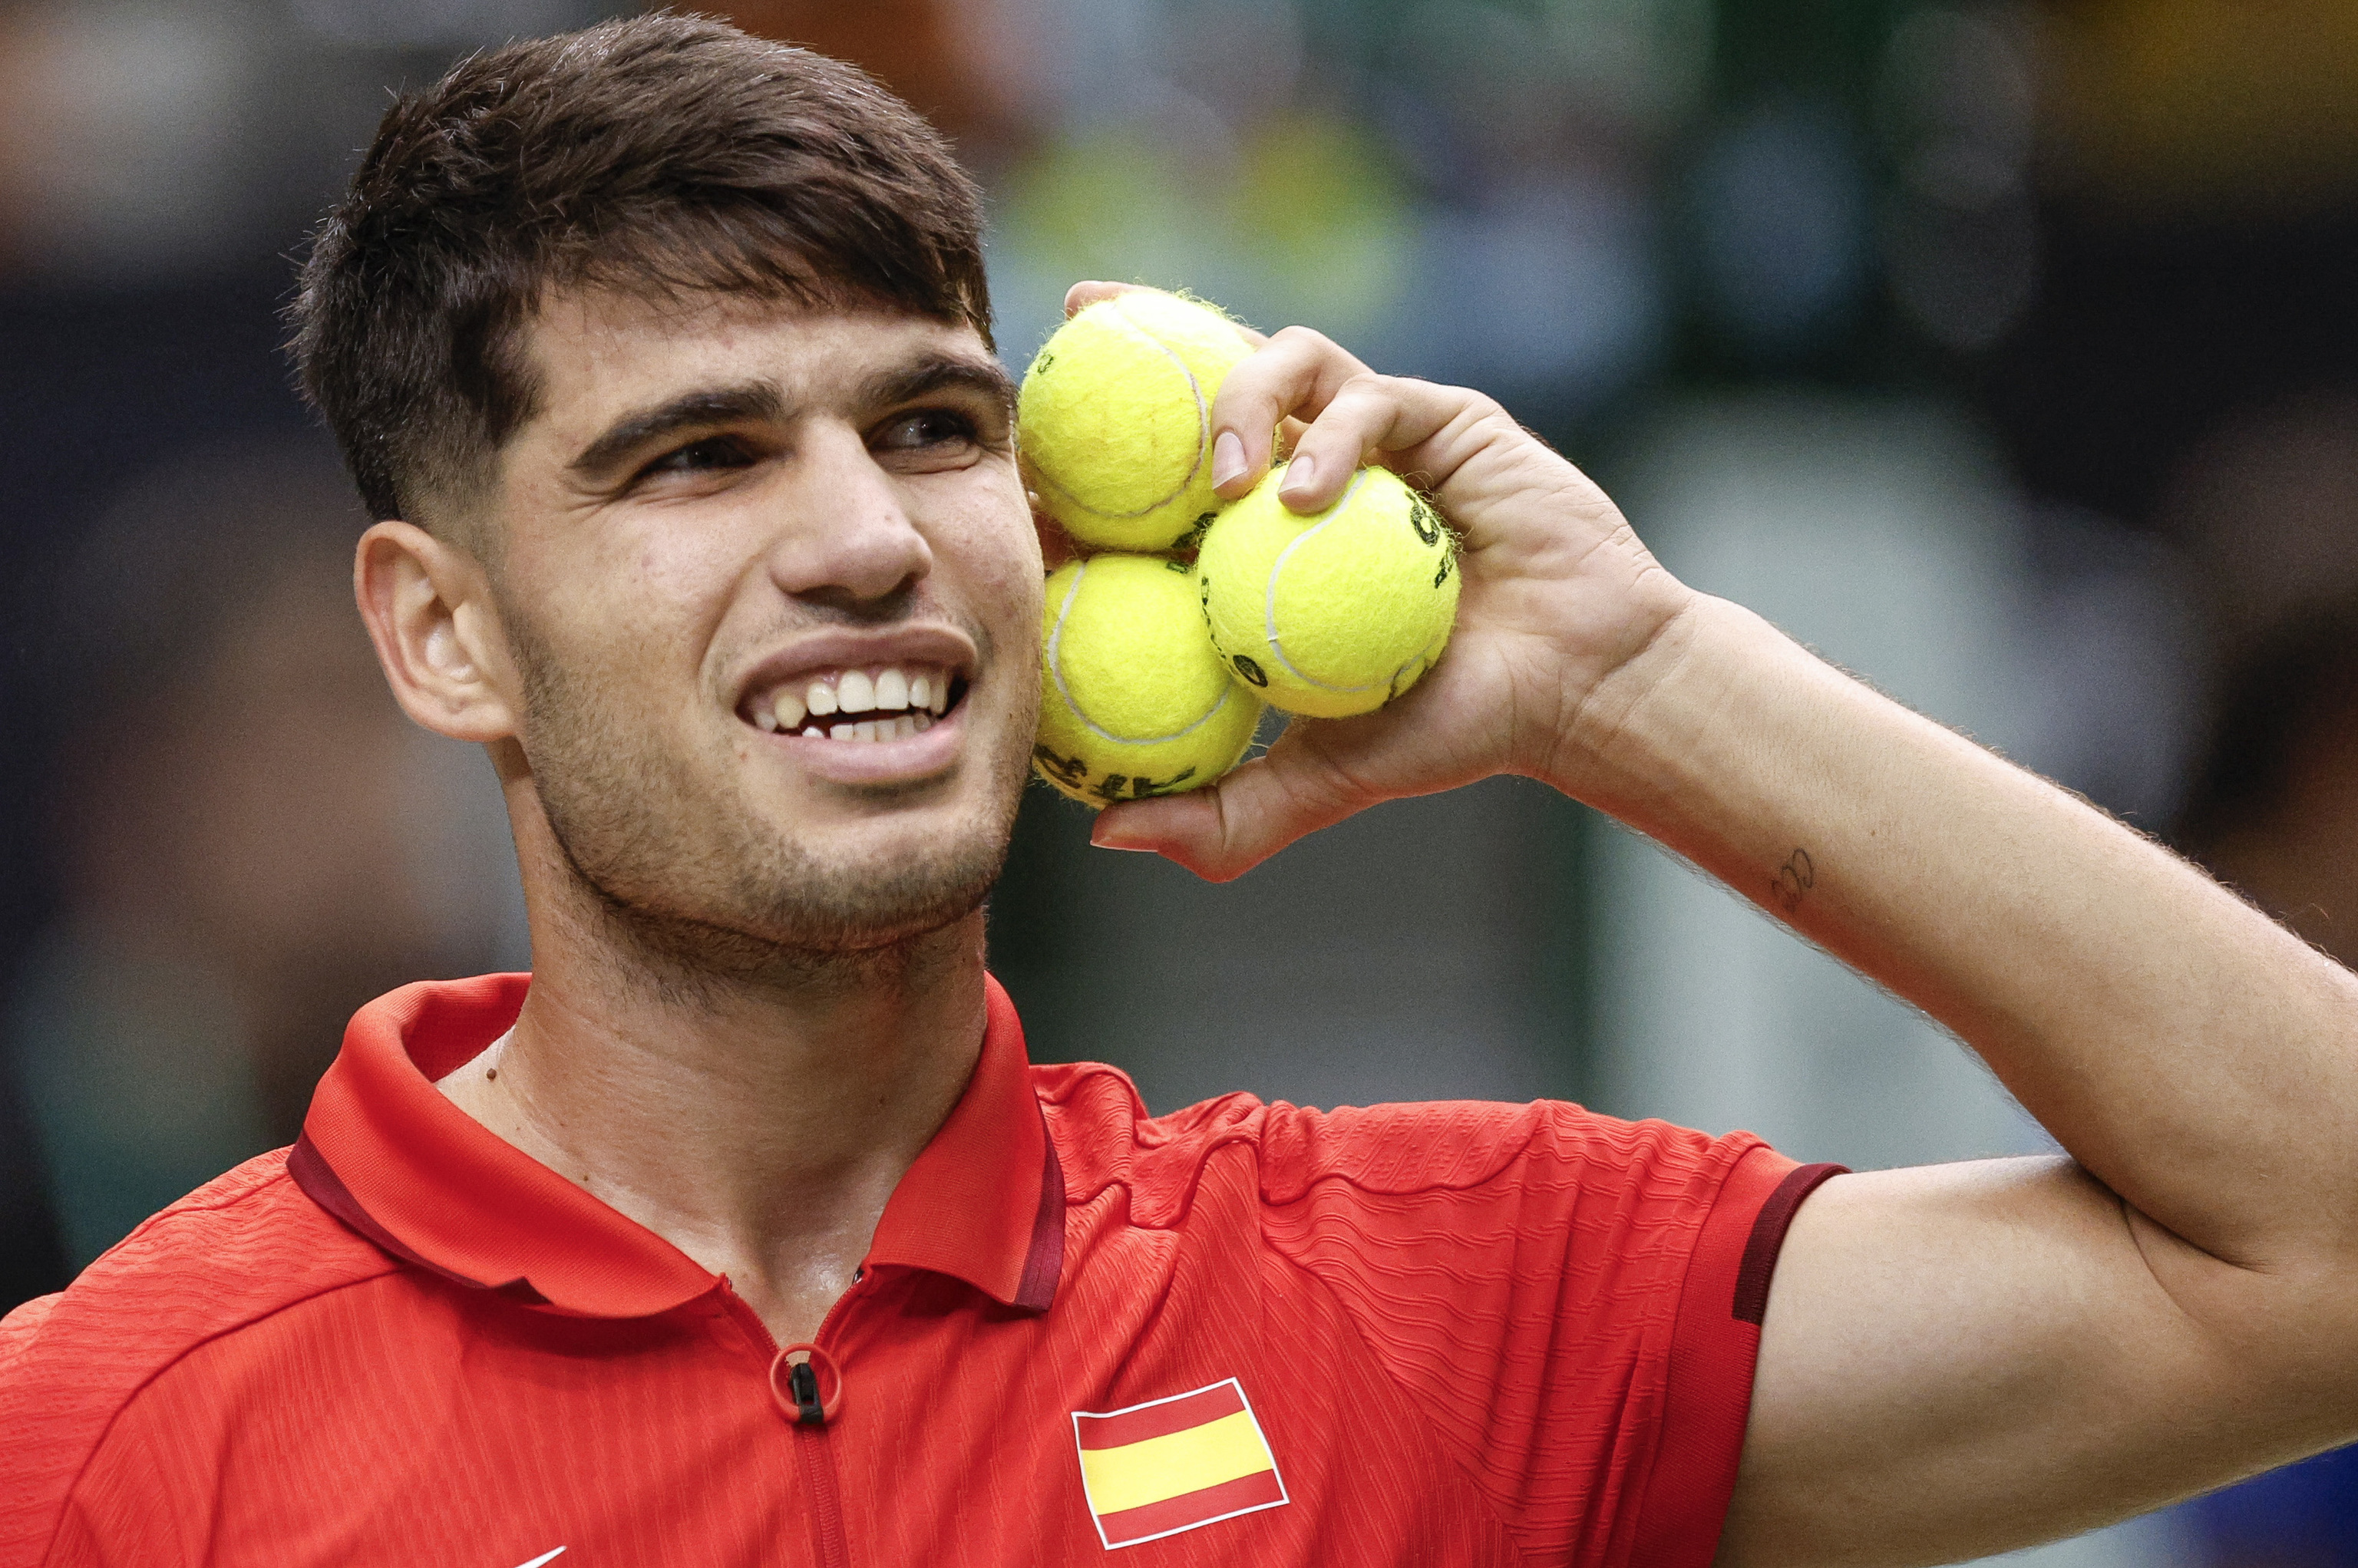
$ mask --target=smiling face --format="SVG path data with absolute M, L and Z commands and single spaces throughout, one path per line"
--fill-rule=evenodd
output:
M 1002 860 L 1033 737 L 1042 558 L 1014 460 L 1011 400 L 1005 377 L 975 331 L 912 316 L 729 303 L 687 310 L 591 294 L 556 300 L 527 330 L 539 410 L 503 448 L 481 520 L 494 605 L 514 676 L 514 740 L 561 856 L 613 912 L 691 944 L 846 952 L 873 947 L 952 922 L 977 908 Z

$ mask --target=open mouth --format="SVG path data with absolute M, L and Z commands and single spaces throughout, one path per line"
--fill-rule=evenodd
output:
M 968 685 L 964 676 L 948 666 L 911 664 L 804 671 L 749 697 L 741 716 L 764 732 L 841 742 L 877 742 L 910 738 L 929 729 L 962 701 Z

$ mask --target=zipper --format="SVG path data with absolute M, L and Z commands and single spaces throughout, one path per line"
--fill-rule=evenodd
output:
M 782 1416 L 790 1416 L 789 1440 L 795 1453 L 821 1568 L 850 1568 L 850 1554 L 842 1503 L 840 1478 L 830 1436 L 831 1415 L 839 1413 L 845 1392 L 841 1367 L 824 1345 L 841 1313 L 867 1288 L 868 1271 L 863 1265 L 850 1288 L 829 1307 L 809 1346 L 778 1349 L 767 1327 L 722 1277 L 722 1289 L 727 1304 L 758 1345 L 772 1351 L 769 1382 Z M 837 1382 L 833 1412 L 823 1396 L 816 1358 L 789 1365 L 783 1386 L 777 1379 L 777 1363 L 784 1356 L 802 1347 L 827 1355 Z
M 813 1362 L 806 1361 L 791 1366 L 788 1380 L 789 1397 L 795 1411 L 795 1422 L 798 1426 L 824 1426 L 827 1417 Z
M 849 1554 L 842 1513 L 839 1477 L 823 1414 L 815 1422 L 796 1424 L 791 1433 L 807 1494 L 811 1500 L 811 1514 L 820 1563 L 827 1568 L 849 1568 Z M 807 1371 L 808 1362 L 796 1368 L 797 1374 Z

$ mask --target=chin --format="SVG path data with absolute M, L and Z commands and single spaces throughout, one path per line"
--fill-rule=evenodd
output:
M 930 834 L 915 844 L 905 840 L 871 854 L 849 857 L 829 865 L 814 857 L 794 857 L 799 863 L 740 884 L 748 934 L 758 933 L 778 946 L 815 952 L 856 953 L 891 946 L 961 922 L 979 909 L 1003 866 L 1010 829 L 985 826 L 959 833 Z
M 725 972 L 761 968 L 795 956 L 829 957 L 880 952 L 959 923 L 979 909 L 1001 871 L 1023 777 L 1014 773 L 1011 782 L 932 804 L 890 806 L 818 827 L 805 817 L 783 825 L 744 801 L 687 809 L 680 795 L 600 790 L 541 798 L 548 827 L 574 879 L 629 937 L 681 968 Z

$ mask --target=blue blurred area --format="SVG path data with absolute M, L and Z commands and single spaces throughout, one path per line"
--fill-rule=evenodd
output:
M 2197 1501 L 2184 1510 L 2193 1534 L 2209 1560 L 2238 1568 L 2337 1568 L 2358 1562 L 2358 1449 L 2344 1449 L 2303 1462 Z
M 752 0 L 715 9 L 866 65 L 942 123 L 986 183 L 1001 350 L 1020 369 L 1087 275 L 1195 289 L 1262 326 L 1314 325 L 1382 369 L 1477 384 L 1606 481 L 1674 570 L 1759 608 L 1841 662 L 2190 850 L 2346 961 L 2358 903 L 2358 10 L 2344 0 Z M 49 1288 L 191 1183 L 292 1135 L 346 1012 L 399 979 L 526 961 L 498 803 L 479 759 L 408 729 L 376 684 L 338 565 L 359 523 L 276 351 L 290 262 L 395 88 L 484 43 L 608 15 L 603 0 L 21 0 L 0 8 L 0 409 L 16 464 L 0 496 L 0 1306 Z M 1087 847 L 1080 809 L 1034 791 L 992 914 L 993 962 L 1022 1005 L 1035 1055 L 1118 1061 L 1160 1109 L 1232 1087 L 1315 1103 L 1432 1096 L 1574 1096 L 1616 1111 L 1757 1128 L 1799 1156 L 1879 1165 L 2040 1147 L 2042 1135 L 1937 1031 L 1647 849 L 1522 780 L 1374 811 L 1225 888 Z M 2342 1454 L 2039 1555 L 2048 1563 L 2358 1564 L 2352 1459 Z

